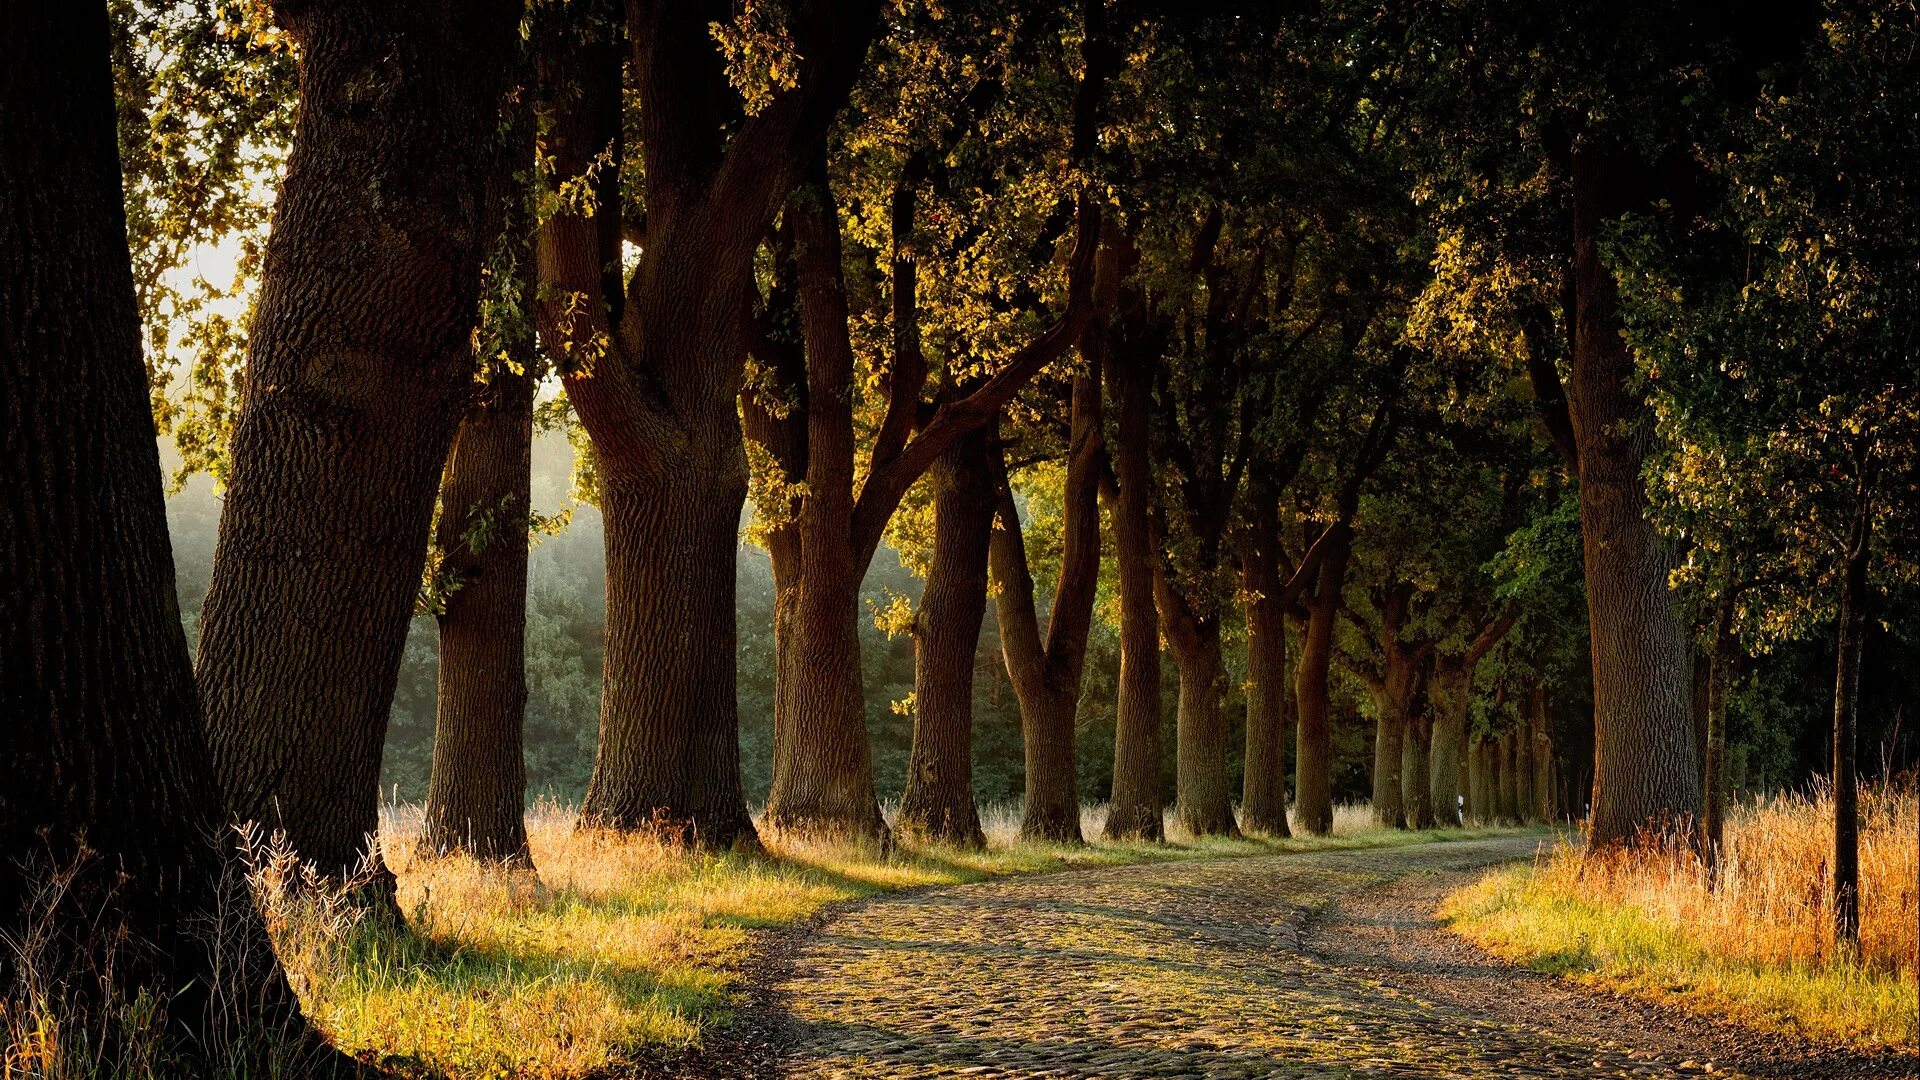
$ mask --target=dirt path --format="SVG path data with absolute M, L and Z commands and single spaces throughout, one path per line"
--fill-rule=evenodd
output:
M 1535 839 L 1510 839 L 1114 868 L 988 882 L 879 900 L 847 910 L 798 942 L 762 995 L 774 1012 L 752 1026 L 762 1052 L 733 1058 L 727 1072 L 810 1077 L 999 1077 L 1690 1076 L 1911 1076 L 1912 1059 L 1871 1062 L 1827 1055 L 1787 1040 L 1759 1039 L 1602 995 L 1587 994 L 1494 961 L 1440 930 L 1428 915 L 1446 890 L 1480 867 L 1530 854 Z

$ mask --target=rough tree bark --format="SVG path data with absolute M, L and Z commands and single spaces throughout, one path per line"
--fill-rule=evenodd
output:
M 1062 559 L 1043 642 L 1039 628 L 1032 579 L 1018 515 L 1007 480 L 1003 455 L 996 453 L 990 462 L 997 475 L 998 513 L 990 547 L 990 565 L 1005 663 L 1020 704 L 1025 757 L 1024 806 L 1020 835 L 1027 840 L 1082 843 L 1075 749 L 1075 722 L 1086 648 L 1098 582 L 1100 551 L 1098 496 L 1099 474 L 1105 459 L 1101 401 L 1105 327 L 1096 319 L 1081 338 L 1082 369 L 1074 376 L 1064 497 Z M 1113 276 L 1104 265 L 1095 292 Z
M 972 694 L 979 635 L 987 599 L 989 548 L 999 500 L 989 456 L 996 452 L 997 425 L 992 422 L 953 441 L 932 468 L 935 522 L 931 564 L 915 620 L 915 716 L 907 777 L 897 825 L 909 837 L 967 848 L 985 847 L 972 787 Z
M 367 857 L 375 899 L 390 894 L 391 878 L 369 844 L 377 829 L 378 772 L 391 701 L 427 547 L 433 505 L 452 437 L 467 403 L 480 262 L 498 227 L 484 194 L 498 116 L 515 9 L 505 3 L 423 3 L 279 4 L 275 14 L 300 48 L 300 120 L 276 206 L 248 348 L 246 388 L 237 425 L 196 670 L 213 756 L 231 816 L 284 831 L 290 847 L 331 875 L 346 874 Z
M 12 945 L 0 960 L 0 982 L 9 994 L 29 978 L 45 979 L 61 1015 L 44 1018 L 89 1039 L 110 1067 L 126 1039 L 152 1036 L 114 1029 L 112 1014 L 146 991 L 163 1004 L 162 1033 L 180 1065 L 228 1068 L 314 1076 L 340 1065 L 311 1037 L 228 849 L 218 789 L 201 723 L 177 602 L 126 233 L 104 4 L 19 4 L 0 11 L 0 464 L 0 714 L 8 719 L 0 756 L 9 782 L 0 789 L 0 931 Z M 11 1001 L 10 1023 L 38 1021 L 25 1001 Z M 250 1054 L 237 1040 L 260 1040 Z
M 1196 616 L 1168 582 L 1163 560 L 1156 577 L 1157 603 L 1179 674 L 1178 713 L 1176 723 L 1176 818 L 1191 836 L 1239 836 L 1239 829 L 1233 813 L 1226 763 L 1228 728 L 1223 706 L 1226 684 L 1220 625 L 1217 616 Z
M 1403 742 L 1403 764 L 1400 772 L 1401 786 L 1401 801 L 1406 827 L 1412 829 L 1425 829 L 1434 827 L 1437 821 L 1431 784 L 1431 763 L 1433 728 L 1431 711 L 1425 708 L 1415 708 L 1408 711 Z
M 1290 836 L 1286 807 L 1286 745 L 1291 733 L 1291 692 L 1286 625 L 1287 613 L 1310 575 L 1296 574 L 1292 596 L 1280 571 L 1281 557 L 1275 486 L 1257 466 L 1250 475 L 1244 527 L 1241 531 L 1241 579 L 1247 634 L 1247 708 L 1241 816 L 1247 832 L 1283 837 Z
M 581 7 L 542 65 L 552 119 L 544 136 L 560 182 L 593 176 L 591 207 L 568 206 L 544 223 L 538 250 L 544 286 L 540 330 L 565 374 L 569 397 L 594 444 L 608 549 L 606 674 L 596 763 L 582 810 L 584 824 L 622 829 L 656 828 L 713 849 L 756 843 L 740 785 L 735 669 L 735 547 L 748 481 L 738 407 L 746 351 L 741 314 L 755 252 L 861 67 L 875 23 L 873 0 L 817 0 L 792 6 L 787 22 L 799 59 L 792 83 L 751 116 L 744 116 L 709 27 L 731 13 L 726 4 L 631 1 L 623 14 L 644 155 L 645 223 L 622 222 L 619 171 L 623 88 L 620 15 L 610 3 Z M 630 280 L 620 281 L 622 235 L 636 235 L 639 258 Z
M 1319 567 L 1318 584 L 1311 602 L 1296 675 L 1297 736 L 1296 759 L 1296 819 L 1301 830 L 1316 835 L 1329 835 L 1333 824 L 1330 771 L 1331 733 L 1329 710 L 1329 672 L 1333 651 L 1332 639 L 1351 548 L 1351 531 L 1344 519 L 1330 527 L 1329 545 Z
M 437 615 L 439 642 L 437 710 L 431 772 L 425 806 L 424 844 L 437 853 L 461 850 L 484 861 L 530 860 L 525 824 L 524 720 L 528 693 L 525 670 L 526 602 L 534 381 L 530 371 L 500 369 L 476 389 L 474 403 L 458 431 L 443 480 L 437 538 L 444 605 Z
M 1111 440 L 1117 490 L 1111 515 L 1117 564 L 1120 613 L 1120 659 L 1112 788 L 1105 834 L 1109 840 L 1143 839 L 1157 841 L 1163 838 L 1164 797 L 1161 776 L 1161 709 L 1159 621 L 1153 594 L 1155 569 L 1158 559 L 1149 518 L 1153 477 L 1149 454 L 1152 369 L 1163 344 L 1144 316 L 1144 301 L 1135 289 L 1128 289 L 1108 380 L 1115 420 Z
M 1642 469 L 1652 438 L 1650 416 L 1635 390 L 1634 360 L 1624 338 L 1616 284 L 1600 253 L 1600 235 L 1612 215 L 1620 151 L 1583 144 L 1572 160 L 1574 281 L 1577 321 L 1569 403 L 1580 468 L 1579 495 L 1589 613 L 1595 710 L 1595 770 L 1590 842 L 1601 846 L 1632 841 L 1644 830 L 1662 829 L 1700 812 L 1701 782 L 1689 707 L 1688 641 L 1666 586 L 1675 553 L 1649 522 Z

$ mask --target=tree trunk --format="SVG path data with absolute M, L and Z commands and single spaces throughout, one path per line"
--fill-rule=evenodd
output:
M 1262 505 L 1262 491 L 1256 479 L 1249 496 L 1254 509 L 1241 555 L 1247 638 L 1247 708 L 1241 815 L 1247 832 L 1282 837 L 1290 836 L 1285 797 L 1285 747 L 1291 732 L 1286 702 L 1290 692 L 1286 634 L 1286 615 L 1280 594 L 1283 586 L 1279 571 L 1277 523 Z
M 1495 745 L 1497 757 L 1496 771 L 1498 776 L 1498 813 L 1503 824 L 1516 824 L 1520 819 L 1520 807 L 1517 762 L 1515 748 L 1516 739 L 1513 730 L 1502 732 Z
M 1162 840 L 1164 831 L 1161 768 L 1160 632 L 1153 591 L 1155 566 L 1160 557 L 1153 543 L 1149 517 L 1153 475 L 1149 458 L 1151 369 L 1158 351 L 1118 348 L 1112 378 L 1116 418 L 1113 434 L 1113 455 L 1118 491 L 1111 517 L 1115 543 L 1120 611 L 1120 662 L 1112 791 L 1105 833 L 1109 840 Z
M 1736 598 L 1730 586 L 1717 602 L 1709 660 L 1704 805 L 1702 820 L 1702 852 L 1711 873 L 1716 872 L 1724 836 L 1724 819 L 1728 796 L 1727 757 L 1727 698 L 1739 663 L 1738 644 L 1732 632 Z
M 1833 873 L 1835 939 L 1842 951 L 1857 950 L 1859 930 L 1859 823 L 1856 761 L 1858 695 L 1861 657 L 1869 601 L 1868 578 L 1871 527 L 1866 494 L 1858 495 L 1858 507 L 1844 570 L 1836 636 L 1836 670 L 1833 741 L 1833 779 L 1835 816 Z
M 1515 729 L 1512 740 L 1514 764 L 1515 820 L 1525 824 L 1534 820 L 1535 799 L 1533 790 L 1534 768 L 1532 757 L 1534 718 L 1529 710 L 1523 717 L 1521 726 Z M 1532 703 L 1530 693 L 1528 707 Z
M 443 483 L 437 541 L 445 606 L 438 612 L 439 646 L 437 712 L 431 773 L 425 807 L 424 844 L 439 853 L 461 850 L 483 860 L 530 860 L 525 825 L 524 721 L 528 691 L 525 670 L 526 601 L 534 381 L 530 373 L 501 369 L 494 373 L 458 431 Z
M 975 661 L 987 596 L 989 548 L 998 498 L 988 457 L 997 438 L 997 424 L 963 435 L 943 454 L 932 470 L 935 518 L 932 559 L 915 622 L 915 716 L 908 772 L 897 827 L 921 840 L 977 849 L 985 845 L 973 792 L 971 763 Z
M 1712 655 L 1710 642 L 1705 649 L 1696 646 L 1691 649 L 1690 682 L 1690 710 L 1693 722 L 1697 758 L 1702 764 L 1703 785 L 1705 773 L 1709 739 Z
M 738 106 L 711 39 L 712 13 L 702 4 L 627 5 L 625 27 L 616 4 L 576 4 L 542 71 L 551 76 L 543 138 L 557 178 L 592 191 L 591 211 L 564 206 L 541 226 L 539 329 L 567 376 L 568 395 L 593 443 L 599 469 L 608 549 L 607 651 L 599 747 L 582 823 L 624 829 L 653 828 L 713 849 L 757 844 L 740 785 L 735 646 L 736 548 L 748 480 L 739 409 L 747 348 L 742 317 L 758 248 L 859 71 L 874 27 L 875 5 L 854 1 L 812 5 L 786 22 L 798 55 L 790 80 L 764 108 L 736 123 L 722 123 Z M 866 762 L 865 732 L 856 712 L 851 751 L 846 731 L 791 732 L 776 720 L 775 789 L 768 806 L 769 824 L 797 824 L 837 811 L 836 797 L 856 807 L 853 820 L 880 828 L 869 771 L 837 776 L 839 766 Z M 634 115 L 646 167 L 637 182 L 647 207 L 637 265 L 623 282 L 621 198 L 624 120 Z M 790 627 L 842 607 L 839 594 L 815 599 L 810 588 L 795 598 Z M 825 757 L 796 772 L 781 748 L 814 735 Z M 786 668 L 787 689 L 811 691 L 794 666 Z M 623 108 L 629 87 L 641 107 Z M 783 667 L 811 658 L 786 654 Z
M 1471 736 L 1466 758 L 1467 774 L 1465 819 L 1475 825 L 1485 824 L 1490 816 L 1487 776 L 1487 757 L 1484 739 L 1478 734 Z
M 1375 694 L 1376 718 L 1372 775 L 1372 809 L 1375 820 L 1386 828 L 1406 828 L 1407 819 L 1403 802 L 1402 777 L 1404 764 L 1407 716 L 1383 689 Z
M 1182 634 L 1173 635 L 1175 660 L 1179 675 L 1176 779 L 1176 817 L 1191 837 L 1240 835 L 1232 807 L 1226 757 L 1229 731 L 1223 707 L 1226 680 L 1219 623 L 1211 617 L 1193 621 Z
M 989 551 L 1004 660 L 1020 704 L 1025 761 L 1025 792 L 1021 836 L 1030 841 L 1082 843 L 1075 743 L 1075 725 L 1086 646 L 1097 592 L 1101 552 L 1098 495 L 1099 472 L 1105 456 L 1101 402 L 1105 328 L 1097 319 L 1082 336 L 1083 369 L 1073 379 L 1070 442 L 1064 492 L 1062 558 L 1044 644 L 1039 631 L 1032 580 L 1017 512 L 996 448 L 998 519 Z
M 1401 800 L 1405 827 L 1411 829 L 1431 829 L 1437 822 L 1430 780 L 1431 756 L 1433 749 L 1433 729 L 1430 716 L 1423 713 L 1408 713 L 1403 744 L 1403 763 L 1400 771 L 1401 783 Z
M 1534 725 L 1532 733 L 1533 745 L 1533 770 L 1534 816 L 1539 822 L 1550 823 L 1556 820 L 1554 758 L 1550 715 L 1548 709 L 1545 688 L 1535 688 L 1533 709 Z
M 480 263 L 499 218 L 484 196 L 492 152 L 513 13 L 500 4 L 288 5 L 279 18 L 300 48 L 300 122 L 279 194 L 248 349 L 246 388 L 238 420 L 196 671 L 213 755 L 231 816 L 283 831 L 291 848 L 330 875 L 349 874 L 366 857 L 375 896 L 390 894 L 391 880 L 375 849 L 379 765 L 399 666 L 425 556 L 434 501 L 452 437 L 468 401 Z
M 859 589 L 869 558 L 857 549 L 850 524 L 854 511 L 853 353 L 846 329 L 848 317 L 837 207 L 824 175 L 824 160 L 815 161 L 814 174 L 788 201 L 787 217 L 794 229 L 796 277 L 805 350 L 804 478 L 807 486 L 794 525 L 797 555 L 780 607 L 793 615 L 776 621 L 776 646 L 784 691 L 776 700 L 774 773 L 765 819 L 770 827 L 795 834 L 851 836 L 889 841 L 878 807 L 867 734 L 859 634 Z
M 0 928 L 10 945 L 0 957 L 9 1025 L 56 1024 L 67 1037 L 91 1041 L 96 1067 L 112 1070 L 122 1050 L 152 1050 L 150 1032 L 122 1030 L 117 1018 L 145 992 L 157 1003 L 166 1059 L 198 1071 L 316 1075 L 335 1060 L 322 1061 L 247 893 L 242 870 L 231 860 L 177 604 L 124 217 L 105 7 L 85 4 L 19 4 L 0 14 L 0 260 L 0 696 L 8 732 L 0 747 Z M 15 993 L 38 980 L 55 996 L 46 1015 Z M 8 1059 L 32 1074 L 75 1062 L 21 1057 Z
M 1650 416 L 1634 389 L 1634 360 L 1624 338 L 1615 282 L 1600 253 L 1600 234 L 1609 222 L 1616 152 L 1582 147 L 1572 158 L 1574 269 L 1577 331 L 1569 399 L 1580 464 L 1579 494 L 1590 625 L 1595 716 L 1595 770 L 1590 842 L 1601 846 L 1631 841 L 1644 830 L 1669 828 L 1677 819 L 1696 817 L 1701 803 L 1701 773 L 1695 749 L 1689 703 L 1689 643 L 1668 592 L 1667 578 L 1675 556 L 1648 520 L 1642 469 L 1652 438 Z
M 678 840 L 720 850 L 757 843 L 740 784 L 736 697 L 735 556 L 739 515 L 745 492 L 745 466 L 733 417 L 717 418 L 680 453 L 664 451 L 637 476 L 602 455 L 599 464 L 607 560 L 606 670 L 594 767 L 582 807 L 582 825 L 594 828 L 659 831 Z
M 1468 818 L 1478 817 L 1483 811 L 1477 786 L 1479 782 L 1476 761 L 1470 748 L 1467 726 L 1468 674 L 1444 659 L 1437 659 L 1430 680 L 1430 696 L 1434 717 L 1430 745 L 1429 790 L 1437 825 L 1457 828 Z
M 1343 523 L 1337 523 L 1321 564 L 1319 580 L 1310 609 L 1296 676 L 1297 737 L 1296 760 L 1296 815 L 1301 829 L 1314 835 L 1330 835 L 1333 823 L 1330 768 L 1331 740 L 1329 674 L 1333 648 L 1332 638 L 1351 549 L 1351 530 Z

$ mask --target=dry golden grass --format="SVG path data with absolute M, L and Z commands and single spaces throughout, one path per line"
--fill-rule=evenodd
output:
M 986 851 L 912 850 L 885 858 L 859 845 L 783 844 L 773 838 L 766 856 L 695 855 L 651 839 L 577 830 L 570 808 L 543 806 L 528 817 L 537 878 L 459 858 L 426 858 L 415 851 L 419 812 L 402 805 L 386 812 L 382 849 L 398 877 L 407 926 L 400 929 L 352 921 L 322 899 L 285 894 L 266 903 L 279 946 L 312 1017 L 337 1045 L 404 1073 L 453 1077 L 583 1077 L 614 1069 L 646 1048 L 688 1047 L 728 1011 L 753 929 L 790 925 L 832 903 L 894 890 L 1080 866 L 1271 853 L 1334 846 L 1398 845 L 1443 836 L 1464 839 L 1487 832 L 1407 833 L 1378 830 L 1364 807 L 1341 809 L 1333 838 L 1283 841 L 1174 838 L 1169 845 L 1099 843 L 1081 847 L 1019 843 L 1017 808 L 985 807 Z M 1098 836 L 1103 811 L 1090 807 L 1083 818 L 1088 836 Z
M 1836 949 L 1831 914 L 1832 801 L 1827 794 L 1782 796 L 1733 811 L 1727 824 L 1725 856 L 1715 888 L 1701 861 L 1682 845 L 1588 853 L 1564 843 L 1530 867 L 1499 871 L 1451 898 L 1446 911 L 1462 934 L 1507 958 L 1766 1028 L 1872 1049 L 1913 1044 L 1916 1018 L 1915 961 L 1920 810 L 1912 785 L 1864 791 L 1861 806 L 1861 933 L 1858 954 Z

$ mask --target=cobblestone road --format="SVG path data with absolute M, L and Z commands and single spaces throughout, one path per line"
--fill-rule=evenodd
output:
M 1549 980 L 1498 965 L 1451 939 L 1425 916 L 1440 893 L 1466 871 L 1530 854 L 1538 838 L 1508 839 L 1102 869 L 954 887 L 875 902 L 847 911 L 802 943 L 773 999 L 784 1009 L 785 1075 L 800 1077 L 1022 1077 L 1677 1076 L 1740 1073 L 1687 1050 L 1740 1045 L 1679 1030 L 1652 1010 L 1636 1021 L 1632 1005 L 1567 990 Z M 1796 1065 L 1774 1075 L 1883 1075 Z

